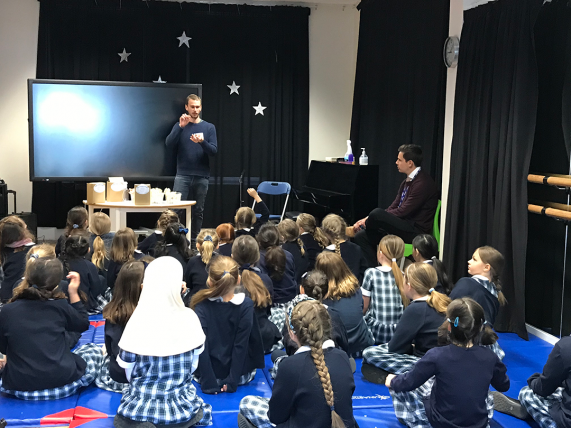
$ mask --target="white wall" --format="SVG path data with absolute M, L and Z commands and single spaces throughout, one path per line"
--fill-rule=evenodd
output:
M 0 0 L 0 165 L 0 177 L 6 181 L 9 188 L 17 192 L 18 200 L 17 211 L 30 211 L 32 187 L 29 181 L 28 160 L 27 84 L 26 79 L 35 78 L 39 13 L 39 2 L 35 0 Z M 10 212 L 14 209 L 10 201 Z
M 310 142 L 309 159 L 323 159 L 327 156 L 343 156 L 345 152 L 345 140 L 349 138 L 357 48 L 359 20 L 359 13 L 354 6 L 330 5 L 312 6 L 309 25 L 310 75 Z M 18 211 L 30 211 L 32 190 L 29 180 L 28 162 L 27 87 L 26 79 L 35 77 L 39 12 L 39 2 L 35 0 L 0 0 L 0 100 L 0 177 L 8 183 L 9 188 L 18 191 Z
M 323 160 L 327 156 L 343 156 L 346 151 L 346 141 L 350 136 L 350 131 L 354 86 L 360 15 L 355 6 L 319 5 L 312 9 L 309 22 L 310 82 L 310 92 L 309 159 Z M 358 158 L 360 151 L 353 146 L 353 152 Z

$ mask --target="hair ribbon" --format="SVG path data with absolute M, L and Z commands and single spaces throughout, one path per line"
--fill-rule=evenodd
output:
M 179 228 L 178 232 L 181 233 L 188 234 L 189 231 L 188 228 L 179 227 Z
M 79 225 L 75 224 L 74 223 L 72 227 L 74 228 L 72 229 L 78 229 L 79 227 Z
M 208 236 L 205 236 L 203 240 L 204 242 L 208 241 L 209 242 L 213 242 L 213 240 L 211 236 L 210 235 L 206 235 Z M 187 232 L 185 233 L 189 233 L 188 232 L 188 229 L 185 229 Z
M 458 327 L 459 321 L 459 317 L 456 317 L 453 324 L 455 326 L 453 327 Z M 447 321 L 452 324 L 452 321 L 448 318 L 447 317 Z

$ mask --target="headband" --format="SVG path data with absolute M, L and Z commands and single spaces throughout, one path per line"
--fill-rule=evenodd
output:
M 188 228 L 179 227 L 178 232 L 181 233 L 188 234 L 189 230 Z
M 208 235 L 204 237 L 203 241 L 206 242 L 206 241 L 213 242 L 213 240 L 211 236 L 209 235 Z M 189 233 L 188 232 L 188 229 L 185 229 L 187 232 L 185 233 Z
M 453 323 L 454 326 L 454 327 L 458 327 L 459 321 L 459 317 L 456 317 L 454 321 L 455 322 L 452 322 L 448 317 L 447 320 L 451 325 Z

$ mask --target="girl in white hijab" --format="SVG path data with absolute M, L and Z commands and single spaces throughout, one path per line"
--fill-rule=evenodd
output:
M 142 291 L 138 305 L 126 326 L 119 344 L 121 350 L 117 359 L 119 365 L 125 369 L 130 386 L 124 391 L 114 424 L 118 428 L 128 427 L 132 428 L 149 426 L 148 422 L 160 427 L 178 428 L 211 424 L 211 406 L 203 402 L 192 383 L 192 375 L 198 363 L 198 357 L 204 348 L 205 337 L 198 318 L 193 310 L 185 307 L 181 297 L 183 270 L 179 262 L 174 257 L 164 256 L 150 263 L 145 272 Z

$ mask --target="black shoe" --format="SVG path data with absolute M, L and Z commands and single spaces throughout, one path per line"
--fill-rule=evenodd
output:
M 240 413 L 238 413 L 238 427 L 241 428 L 256 428 L 247 418 Z
M 378 384 L 384 385 L 389 372 L 388 372 L 377 367 L 367 363 L 363 363 L 361 370 L 364 378 L 368 381 L 373 383 Z
M 525 420 L 529 415 L 526 409 L 521 404 L 518 400 L 508 397 L 501 393 L 496 391 L 492 391 L 492 395 L 494 400 L 494 410 L 506 414 L 513 416 L 519 419 Z
M 203 417 L 204 415 L 203 409 L 201 408 L 196 414 L 189 422 L 189 427 L 192 427 L 198 424 Z

